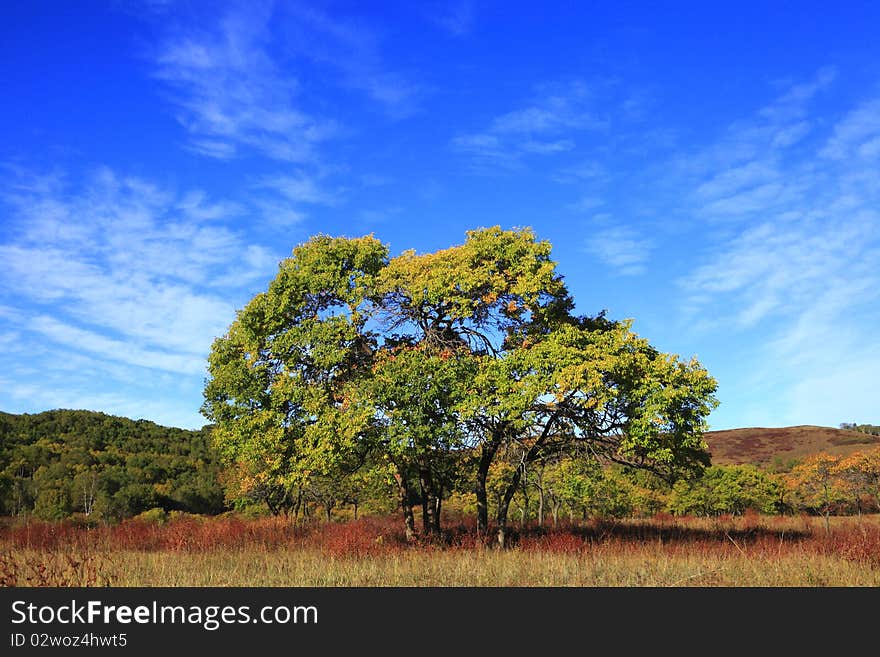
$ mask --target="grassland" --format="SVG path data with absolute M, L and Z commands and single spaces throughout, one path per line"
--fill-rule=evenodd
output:
M 358 521 L 295 526 L 281 519 L 181 518 L 162 524 L 131 521 L 117 525 L 86 528 L 62 523 L 7 523 L 0 531 L 0 584 L 11 586 L 425 586 L 783 587 L 880 586 L 880 517 L 834 518 L 828 534 L 820 521 L 806 517 L 789 518 L 749 515 L 737 518 L 658 518 L 610 523 L 597 521 L 551 528 L 524 527 L 509 550 L 493 548 L 490 537 L 478 538 L 468 523 L 452 524 L 441 543 L 406 545 L 394 519 L 365 518 Z
M 778 428 L 742 428 L 707 432 L 704 436 L 712 456 L 712 463 L 716 465 L 733 465 L 746 463 L 762 467 L 771 466 L 775 461 L 782 465 L 820 452 L 844 457 L 858 451 L 866 451 L 880 447 L 880 436 L 855 431 L 807 425 Z

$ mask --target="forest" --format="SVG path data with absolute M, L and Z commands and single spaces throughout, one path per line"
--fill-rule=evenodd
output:
M 195 431 L 164 427 L 148 421 L 112 416 L 97 412 L 73 410 L 54 410 L 41 413 L 19 415 L 0 413 L 0 508 L 4 514 L 54 520 L 75 516 L 110 521 L 131 517 L 151 508 L 202 514 L 219 514 L 225 507 L 218 462 L 210 443 L 210 427 Z

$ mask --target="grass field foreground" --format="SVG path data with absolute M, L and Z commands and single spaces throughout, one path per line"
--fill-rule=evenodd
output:
M 829 533 L 820 519 L 805 517 L 774 517 L 749 514 L 743 517 L 699 518 L 656 517 L 649 520 L 593 521 L 550 528 L 520 528 L 510 549 L 498 550 L 489 537 L 477 537 L 469 522 L 451 523 L 441 543 L 406 544 L 395 518 L 365 518 L 355 521 L 298 525 L 277 517 L 260 519 L 180 517 L 161 524 L 139 521 L 87 527 L 66 523 L 5 523 L 0 530 L 0 586 L 556 586 L 699 587 L 880 586 L 880 516 L 833 518 Z

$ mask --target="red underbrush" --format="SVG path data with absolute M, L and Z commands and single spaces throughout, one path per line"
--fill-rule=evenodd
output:
M 880 526 L 874 525 L 856 524 L 847 531 L 836 531 L 829 533 L 826 539 L 827 551 L 831 554 L 836 554 L 848 560 L 857 562 L 873 568 L 880 568 Z
M 36 563 L 27 576 L 32 582 L 65 581 L 65 572 L 97 572 L 100 559 L 111 558 L 114 551 L 142 551 L 199 552 L 225 550 L 280 550 L 313 549 L 329 557 L 360 558 L 406 552 L 469 551 L 495 548 L 496 540 L 494 529 L 478 534 L 473 518 L 450 518 L 440 536 L 422 535 L 408 543 L 398 517 L 371 517 L 339 522 L 296 522 L 284 517 L 246 519 L 233 516 L 207 517 L 182 515 L 161 523 L 134 519 L 111 525 L 86 525 L 70 522 L 6 522 L 0 525 L 0 585 L 10 585 L 11 553 L 42 553 L 56 556 Z M 746 515 L 699 518 L 662 516 L 637 520 L 561 522 L 556 526 L 516 526 L 509 529 L 507 544 L 513 549 L 531 553 L 572 554 L 644 554 L 645 550 L 660 550 L 669 555 L 742 556 L 752 559 L 772 559 L 791 554 L 835 555 L 871 568 L 880 568 L 880 523 L 846 520 L 826 533 L 821 525 L 806 519 Z M 49 562 L 56 571 L 47 572 Z

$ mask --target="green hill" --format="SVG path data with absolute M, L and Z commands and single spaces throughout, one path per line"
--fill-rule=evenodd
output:
M 32 513 L 47 519 L 64 517 L 74 512 L 104 519 L 116 519 L 133 515 L 154 507 L 200 513 L 215 513 L 224 510 L 223 493 L 218 481 L 219 467 L 217 459 L 210 446 L 209 426 L 196 431 L 161 426 L 146 420 L 134 420 L 86 410 L 54 410 L 35 414 L 0 414 L 0 514 Z

